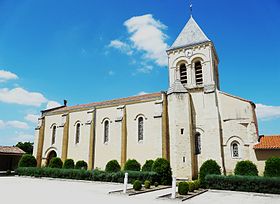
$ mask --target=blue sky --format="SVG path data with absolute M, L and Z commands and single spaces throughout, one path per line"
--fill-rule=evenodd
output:
M 164 49 L 171 45 L 189 18 L 188 0 L 141 0 L 136 1 L 126 0 L 117 1 L 113 0 L 85 0 L 81 1 L 67 0 L 56 1 L 52 0 L 0 0 L 0 145 L 12 145 L 20 141 L 32 141 L 37 118 L 41 110 L 61 104 L 64 98 L 68 100 L 68 105 L 73 105 L 85 103 L 160 91 L 168 89 L 168 71 L 166 65 Z M 231 1 L 215 0 L 211 1 L 199 0 L 193 0 L 193 16 L 205 33 L 215 44 L 220 60 L 219 68 L 221 88 L 222 91 L 254 101 L 257 105 L 258 122 L 261 134 L 280 134 L 280 96 L 279 92 L 280 72 L 280 25 L 280 0 L 249 0 L 245 1 L 239 0 Z

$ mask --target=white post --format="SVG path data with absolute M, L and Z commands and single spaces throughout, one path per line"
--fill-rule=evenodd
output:
M 125 173 L 124 182 L 124 186 L 123 193 L 126 193 L 127 191 L 128 177 L 128 173 Z
M 176 198 L 176 178 L 174 175 L 172 178 L 172 191 L 171 198 L 174 199 Z

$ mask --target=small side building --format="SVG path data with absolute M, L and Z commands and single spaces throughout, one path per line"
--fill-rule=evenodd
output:
M 259 139 L 259 143 L 255 145 L 254 144 L 255 155 L 258 162 L 257 162 L 259 170 L 259 171 L 263 172 L 265 167 L 265 161 L 270 158 L 273 157 L 280 157 L 280 135 L 274 135 L 266 136 L 262 135 Z
M 0 146 L 0 171 L 14 170 L 17 168 L 18 164 L 19 161 L 22 155 L 26 153 L 18 147 L 8 146 Z

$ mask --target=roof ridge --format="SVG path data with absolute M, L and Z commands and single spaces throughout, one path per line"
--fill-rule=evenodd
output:
M 59 109 L 52 111 L 49 112 L 57 112 L 67 110 L 71 110 L 76 108 L 80 108 L 87 107 L 96 106 L 104 104 L 106 104 L 104 105 L 116 102 L 115 103 L 123 101 L 134 100 L 141 100 L 146 98 L 159 96 L 163 93 L 161 92 L 153 92 L 155 93 L 150 93 L 141 95 L 137 95 L 133 96 L 120 98 L 108 100 L 96 102 L 87 103 L 83 104 L 78 104 L 76 105 L 63 107 Z

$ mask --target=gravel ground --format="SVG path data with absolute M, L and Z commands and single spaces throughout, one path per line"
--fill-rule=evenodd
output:
M 163 203 L 182 203 L 180 200 L 156 199 L 156 197 L 171 192 L 171 189 L 166 189 L 159 191 L 141 194 L 134 196 L 128 196 L 117 194 L 109 195 L 108 192 L 116 190 L 123 189 L 121 184 L 95 182 L 80 181 L 58 180 L 44 178 L 44 179 L 17 177 L 0 177 L 0 195 L 1 203 L 16 204 L 22 203 L 25 204 L 49 204 L 53 203 L 56 204 L 60 203 L 75 204 L 84 202 L 91 203 L 100 203 L 104 204 L 108 203 L 112 204 L 124 204 L 129 203 L 138 204 L 148 203 L 146 204 Z M 222 203 L 231 204 L 237 204 L 242 202 L 245 204 L 280 204 L 280 195 L 262 194 L 237 192 L 221 191 L 210 191 L 186 201 L 183 203 L 195 204 L 211 204 L 209 203 L 218 204 Z

